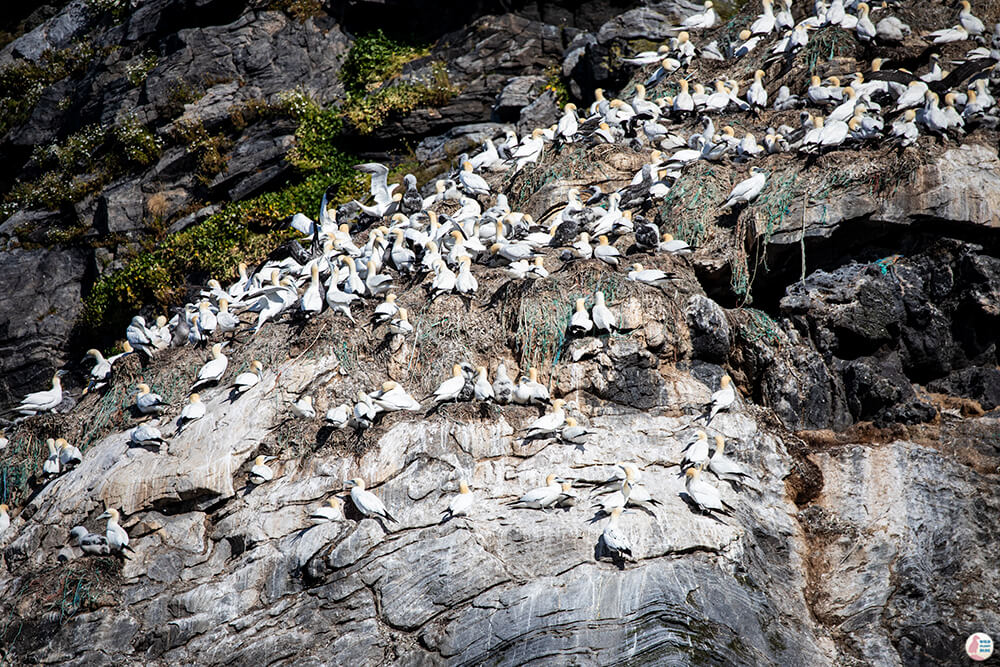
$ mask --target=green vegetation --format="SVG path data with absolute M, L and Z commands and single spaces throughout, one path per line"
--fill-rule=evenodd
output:
M 105 53 L 86 41 L 60 50 L 45 50 L 37 63 L 26 60 L 17 60 L 0 69 L 0 135 L 5 134 L 13 127 L 27 120 L 46 87 L 69 76 L 80 76 L 86 71 L 92 61 Z
M 556 64 L 545 70 L 546 80 L 545 91 L 551 91 L 555 94 L 557 103 L 560 109 L 570 101 L 570 94 L 562 75 L 562 70 L 560 65 Z
M 0 209 L 0 215 L 8 216 L 21 207 L 37 207 L 52 209 L 77 201 L 96 192 L 117 176 L 152 164 L 158 157 L 162 148 L 162 142 L 132 112 L 121 114 L 113 126 L 105 128 L 98 125 L 90 125 L 67 137 L 65 141 L 36 147 L 28 162 L 43 173 L 31 181 L 18 181 L 4 197 Z
M 323 4 L 321 0 L 273 0 L 268 6 L 269 9 L 282 11 L 288 14 L 296 20 L 301 22 L 322 14 Z
M 398 75 L 405 64 L 428 53 L 426 48 L 406 44 L 389 38 L 380 29 L 375 32 L 359 36 L 356 40 L 345 59 L 340 72 L 340 77 L 349 96 L 363 96 L 384 82 Z
M 85 0 L 85 7 L 94 15 L 101 15 L 108 14 L 113 18 L 115 22 L 120 22 L 128 15 L 130 8 L 130 0 Z
M 224 134 L 209 134 L 202 122 L 184 122 L 178 121 L 175 127 L 173 138 L 180 143 L 185 144 L 188 154 L 195 156 L 196 166 L 195 174 L 198 181 L 204 185 L 209 185 L 215 176 L 224 170 L 228 162 L 225 156 L 226 152 L 232 147 L 233 142 Z
M 158 62 L 158 56 L 154 53 L 150 52 L 143 55 L 133 62 L 126 66 L 126 77 L 133 86 L 138 86 L 142 84 L 147 77 L 149 72 L 157 66 Z
M 190 275 L 213 276 L 222 280 L 234 275 L 239 260 L 260 258 L 290 236 L 288 231 L 274 228 L 274 222 L 297 212 L 314 211 L 328 185 L 339 183 L 342 187 L 338 202 L 361 195 L 361 180 L 352 168 L 354 161 L 334 146 L 333 138 L 339 125 L 335 110 L 323 110 L 314 102 L 301 94 L 291 94 L 282 101 L 283 109 L 299 122 L 296 146 L 289 158 L 300 177 L 283 189 L 244 201 L 230 204 L 201 224 L 173 235 L 131 260 L 123 270 L 101 279 L 85 300 L 81 323 L 116 330 L 142 305 L 152 303 L 164 306 L 178 296 L 180 287 Z
M 362 134 L 368 134 L 381 127 L 393 113 L 401 114 L 423 107 L 436 107 L 445 105 L 457 91 L 450 83 L 444 63 L 436 62 L 432 64 L 432 82 L 428 84 L 405 82 L 383 88 L 367 95 L 349 96 L 343 108 L 342 113 L 345 119 Z

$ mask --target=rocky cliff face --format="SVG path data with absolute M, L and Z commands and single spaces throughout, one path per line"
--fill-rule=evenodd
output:
M 279 322 L 227 349 L 232 372 L 263 361 L 263 381 L 235 402 L 223 387 L 202 392 L 209 414 L 157 449 L 129 445 L 136 382 L 147 381 L 172 405 L 159 424 L 169 434 L 203 352 L 171 348 L 145 364 L 127 357 L 103 396 L 70 391 L 62 412 L 18 423 L 0 454 L 0 502 L 10 502 L 14 519 L 0 542 L 0 657 L 9 664 L 555 664 L 898 665 L 955 664 L 966 635 L 1000 627 L 996 609 L 1000 375 L 995 333 L 1000 313 L 995 132 L 978 131 L 957 144 L 834 152 L 808 162 L 784 154 L 767 157 L 772 187 L 756 205 L 733 217 L 715 210 L 740 173 L 724 166 L 692 167 L 648 218 L 702 245 L 690 259 L 650 255 L 620 243 L 629 259 L 679 275 L 669 289 L 641 286 L 599 262 L 568 265 L 544 280 L 518 284 L 477 264 L 481 296 L 469 307 L 454 296 L 430 302 L 419 285 L 398 290 L 417 327 L 411 339 L 358 330 L 328 312 L 308 322 Z M 195 230 L 227 205 L 305 179 L 300 118 L 283 106 L 295 88 L 323 106 L 343 102 L 347 93 L 339 72 L 355 38 L 378 12 L 426 15 L 425 3 L 261 4 L 151 0 L 125 5 L 74 0 L 0 50 L 9 94 L 11 73 L 32 77 L 27 107 L 3 106 L 5 219 L 0 231 L 0 370 L 7 394 L 38 389 L 53 367 L 71 365 L 95 336 L 78 317 L 92 287 L 183 230 Z M 401 66 L 393 78 L 418 87 L 447 71 L 446 97 L 387 115 L 372 128 L 338 127 L 338 149 L 375 159 L 410 159 L 422 185 L 491 136 L 553 122 L 561 94 L 586 99 L 599 84 L 629 97 L 642 77 L 619 57 L 664 39 L 687 2 L 522 4 L 463 4 L 461 21 L 412 27 L 432 43 Z M 461 361 L 515 372 L 538 366 L 549 389 L 594 433 L 585 446 L 523 439 L 523 428 L 540 413 L 525 407 L 459 404 L 425 415 L 392 414 L 361 435 L 289 417 L 288 404 L 300 395 L 314 396 L 318 414 L 389 377 L 424 397 Z M 516 208 L 541 219 L 575 187 L 623 187 L 649 156 L 645 148 L 566 145 L 520 173 L 490 177 Z M 700 409 L 727 371 L 740 389 L 737 405 L 710 424 L 760 488 L 719 487 L 734 514 L 713 519 L 691 509 L 678 468 L 683 448 L 704 421 Z M 621 517 L 634 559 L 621 563 L 601 552 L 596 488 L 623 460 L 637 464 L 657 506 Z M 73 525 L 102 532 L 104 507 L 120 508 L 135 551 L 131 559 L 85 558 L 66 544 Z M 364 519 L 348 502 L 344 519 L 314 527 L 307 514 L 354 477 L 363 477 L 399 523 Z M 595 289 L 604 290 L 624 332 L 567 342 L 564 314 Z M 574 505 L 542 512 L 508 505 L 551 473 L 573 480 Z M 82 465 L 46 484 L 36 469 L 47 437 L 65 437 L 85 450 Z M 477 501 L 468 517 L 441 518 L 461 479 L 469 482 Z M 257 454 L 276 455 L 274 480 L 254 485 L 248 471 Z M 93 164 L 68 150 L 102 126 Z M 839 52 L 818 70 L 841 74 L 862 66 Z M 81 187 L 53 195 L 41 187 L 52 173 Z M 720 38 L 756 13 L 749 7 L 716 33 Z M 112 160 L 122 146 L 150 152 Z

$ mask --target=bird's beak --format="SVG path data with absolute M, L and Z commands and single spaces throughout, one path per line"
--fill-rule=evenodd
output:
M 347 480 L 344 482 L 345 488 L 351 488 L 355 485 L 354 484 L 352 480 Z
M 98 517 L 96 518 L 101 519 L 111 518 L 110 517 L 111 515 L 107 512 L 105 512 Z

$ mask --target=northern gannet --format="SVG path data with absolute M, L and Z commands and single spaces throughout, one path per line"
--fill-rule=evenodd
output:
M 603 291 L 596 291 L 594 295 L 595 303 L 592 310 L 593 323 L 598 331 L 603 331 L 609 333 L 617 329 L 617 318 L 605 304 L 605 297 Z
M 600 235 L 598 238 L 599 245 L 593 249 L 594 258 L 612 266 L 618 266 L 621 254 L 615 246 L 609 244 L 608 236 Z
M 632 264 L 632 270 L 628 272 L 627 277 L 630 280 L 657 287 L 665 287 L 675 277 L 673 273 L 668 273 L 658 269 L 646 269 L 639 263 Z
M 443 521 L 447 521 L 456 516 L 467 516 L 469 511 L 475 502 L 475 497 L 464 480 L 459 481 L 459 494 L 452 499 L 448 507 L 444 513 Z
M 490 192 L 489 184 L 480 176 L 473 171 L 473 166 L 471 162 L 465 161 L 459 174 L 458 179 L 463 189 L 469 194 L 475 196 L 488 196 Z
M 708 470 L 714 474 L 718 479 L 726 481 L 738 489 L 744 484 L 757 488 L 748 472 L 738 463 L 726 457 L 723 452 L 725 440 L 722 435 L 715 435 L 716 448 L 708 462 Z
M 430 287 L 433 298 L 451 293 L 455 290 L 457 277 L 455 273 L 448 267 L 443 259 L 438 259 L 434 266 L 435 276 Z
M 257 485 L 270 481 L 274 478 L 274 471 L 266 464 L 271 461 L 276 460 L 276 456 L 269 456 L 259 455 L 254 460 L 254 464 L 251 469 L 249 475 L 249 481 Z
M 513 153 L 511 159 L 515 161 L 515 172 L 520 171 L 527 163 L 536 163 L 544 148 L 543 131 L 537 128 L 532 131 L 530 137 L 523 138 L 521 143 Z
M 100 556 L 109 555 L 111 551 L 108 540 L 105 536 L 89 532 L 84 526 L 76 526 L 70 532 L 70 537 L 76 541 L 76 545 L 80 548 L 84 555 L 91 555 Z
M 57 447 L 53 438 L 47 438 L 46 443 L 48 448 L 49 454 L 47 458 L 43 463 L 42 469 L 45 476 L 50 477 L 58 476 L 62 472 L 62 468 Z
M 344 518 L 342 501 L 336 497 L 331 497 L 322 505 L 312 511 L 309 516 L 312 523 L 317 525 L 341 520 Z
M 9 510 L 8 505 L 4 504 L 0 504 L 0 538 L 6 531 L 10 525 L 10 517 L 8 511 Z
M 712 0 L 705 0 L 703 11 L 690 15 L 683 20 L 680 27 L 686 30 L 695 30 L 706 29 L 714 27 L 718 21 L 718 16 L 713 7 Z
M 237 330 L 240 324 L 239 318 L 229 311 L 229 301 L 225 297 L 219 300 L 219 311 L 216 316 L 219 330 L 224 333 L 229 333 Z
M 110 507 L 97 519 L 107 519 L 106 537 L 109 548 L 113 551 L 123 553 L 127 550 L 134 552 L 129 545 L 129 538 L 127 533 L 119 524 L 120 515 L 118 511 Z
M 458 400 L 464 388 L 466 381 L 460 365 L 454 364 L 452 371 L 452 377 L 444 381 L 433 394 L 435 403 L 440 403 Z
M 64 471 L 79 465 L 82 461 L 82 453 L 76 446 L 72 445 L 64 438 L 59 438 L 54 442 L 58 448 L 60 465 Z
M 937 45 L 960 41 L 964 41 L 970 39 L 970 34 L 965 27 L 961 25 L 957 25 L 950 28 L 941 29 L 930 33 L 925 37 L 931 39 L 933 44 Z
M 661 252 L 674 255 L 688 255 L 692 254 L 693 250 L 688 243 L 682 240 L 676 239 L 669 233 L 664 233 L 659 244 L 657 249 Z
M 334 428 L 344 428 L 349 423 L 351 415 L 351 407 L 347 404 L 340 404 L 329 408 L 325 415 L 325 421 L 329 422 Z
M 982 20 L 972 14 L 969 0 L 961 0 L 960 4 L 962 8 L 959 14 L 959 24 L 969 35 L 976 36 L 981 35 L 986 30 Z
M 59 406 L 62 401 L 62 390 L 60 377 L 61 371 L 57 371 L 52 378 L 52 385 L 51 389 L 31 393 L 24 397 L 19 405 L 13 410 L 25 416 L 32 416 L 43 412 L 54 411 Z
M 414 332 L 414 328 L 408 317 L 408 311 L 404 308 L 398 308 L 397 316 L 390 321 L 388 329 L 391 334 L 398 335 L 407 335 Z
M 311 420 L 317 416 L 313 405 L 313 401 L 311 395 L 305 395 L 290 404 L 289 409 L 294 417 Z
M 355 478 L 344 483 L 350 488 L 351 498 L 356 508 L 366 517 L 380 517 L 392 522 L 399 523 L 387 511 L 382 501 L 371 492 L 366 490 L 364 481 L 360 478 Z
M 241 373 L 233 380 L 232 389 L 236 396 L 242 395 L 258 384 L 261 378 L 262 368 L 261 362 L 257 360 L 252 360 L 248 371 Z
M 568 331 L 571 336 L 580 336 L 588 334 L 593 328 L 594 324 L 585 306 L 585 298 L 577 298 L 575 305 L 575 311 L 571 317 L 570 322 L 568 327 Z
M 228 366 L 228 359 L 222 352 L 223 343 L 216 343 L 212 346 L 211 353 L 211 359 L 202 366 L 198 373 L 196 380 L 190 389 L 193 390 L 216 383 L 221 379 Z
M 560 493 L 554 504 L 555 507 L 560 508 L 569 508 L 575 506 L 577 501 L 577 497 L 572 490 L 572 482 L 564 480 L 560 484 Z
M 389 380 L 382 383 L 380 391 L 370 395 L 373 403 L 384 411 L 388 412 L 408 410 L 409 411 L 417 411 L 421 409 L 420 403 L 415 399 L 400 385 L 397 382 Z
M 570 444 L 582 446 L 594 432 L 578 424 L 575 418 L 568 415 L 565 419 L 565 424 L 560 432 L 560 436 L 563 441 Z
M 136 407 L 141 414 L 160 414 L 169 406 L 163 402 L 162 397 L 158 394 L 151 392 L 150 387 L 144 383 L 137 384 L 138 392 L 136 399 Z
M 400 308 L 396 301 L 396 295 L 392 293 L 387 293 L 384 302 L 378 305 L 375 309 L 372 316 L 371 321 L 374 326 L 392 320 L 396 315 Z
M 493 387 L 489 381 L 486 367 L 480 366 L 477 370 L 477 375 L 476 380 L 473 386 L 473 393 L 476 400 L 483 401 L 494 400 L 495 394 Z
M 759 108 L 766 108 L 767 104 L 768 94 L 763 84 L 762 79 L 764 75 L 764 71 L 759 69 L 755 71 L 753 82 L 747 90 L 746 99 L 751 106 Z
M 768 35 L 775 29 L 776 21 L 772 7 L 772 0 L 762 0 L 763 13 L 756 18 L 750 27 L 750 33 L 757 35 Z
M 459 270 L 455 282 L 455 288 L 458 293 L 466 296 L 470 296 L 474 295 L 478 288 L 478 281 L 471 272 L 471 259 L 467 256 L 459 259 Z
M 103 388 L 110 382 L 112 374 L 112 364 L 96 349 L 91 349 L 87 351 L 84 361 L 91 357 L 95 361 L 95 365 L 90 372 L 90 382 L 84 392 L 85 393 Z
M 878 30 L 869 17 L 869 13 L 870 9 L 867 3 L 858 3 L 857 9 L 858 13 L 857 23 L 855 27 L 856 34 L 859 40 L 863 42 L 869 42 L 878 35 Z
M 723 410 L 727 410 L 735 401 L 736 394 L 735 389 L 731 384 L 731 379 L 728 374 L 721 377 L 720 384 L 720 389 L 713 393 L 708 404 L 705 407 L 709 410 L 708 414 L 708 418 L 706 423 L 710 423 L 716 414 Z
M 3 431 L 0 431 L 0 451 L 4 450 L 8 446 L 9 440 Z
M 528 372 L 528 378 L 522 377 L 516 386 L 512 395 L 514 403 L 523 404 L 528 404 L 532 403 L 541 404 L 549 403 L 549 392 L 546 386 L 538 382 L 538 373 L 537 369 L 533 367 L 529 367 Z
M 313 264 L 310 269 L 310 282 L 300 298 L 299 303 L 300 311 L 307 317 L 318 314 L 322 311 L 325 293 L 321 290 L 319 275 L 319 268 L 318 264 Z
M 510 402 L 513 398 L 514 388 L 514 384 L 507 373 L 505 364 L 501 362 L 498 366 L 496 372 L 496 376 L 492 386 L 495 399 L 498 403 L 504 405 Z
M 192 393 L 189 398 L 189 403 L 184 406 L 180 415 L 177 420 L 177 426 L 175 435 L 179 434 L 186 425 L 191 422 L 200 419 L 206 415 L 206 406 L 200 399 L 199 393 Z
M 686 472 L 686 490 L 689 497 L 699 509 L 706 513 L 715 512 L 728 515 L 732 508 L 723 501 L 719 492 L 715 487 L 700 478 L 701 472 L 700 468 L 689 468 Z
M 735 186 L 722 206 L 723 209 L 730 208 L 739 203 L 749 204 L 757 198 L 763 190 L 767 181 L 767 175 L 765 171 L 757 167 L 751 167 L 751 176 Z
M 360 389 L 357 394 L 357 400 L 353 406 L 351 423 L 357 430 L 363 430 L 371 427 L 380 410 L 372 401 L 370 396 Z
M 618 524 L 619 519 L 624 510 L 622 507 L 617 507 L 611 510 L 611 516 L 601 535 L 601 539 L 607 551 L 615 558 L 632 560 L 632 552 L 624 533 L 620 528 Z
M 158 448 L 167 441 L 162 437 L 161 431 L 153 424 L 149 423 L 144 423 L 135 427 L 130 433 L 130 443 L 137 446 L 144 447 L 150 447 L 154 446 Z
M 696 439 L 692 441 L 683 449 L 684 455 L 681 464 L 681 469 L 684 470 L 691 467 L 701 467 L 708 461 L 709 455 L 709 448 L 707 438 L 707 434 L 703 431 L 699 430 L 696 435 Z
M 510 504 L 512 507 L 521 508 L 540 509 L 544 510 L 555 504 L 559 498 L 562 492 L 561 481 L 553 474 L 549 474 L 546 478 L 546 485 L 545 486 L 532 489 Z
M 563 407 L 567 401 L 560 399 L 556 399 L 552 401 L 552 408 L 550 412 L 538 418 L 527 427 L 526 431 L 525 438 L 532 438 L 547 437 L 560 430 L 564 425 L 566 416 Z
M 132 319 L 126 330 L 126 338 L 133 348 L 143 353 L 151 358 L 155 350 L 155 347 L 150 333 L 146 327 L 145 321 L 142 316 L 136 315 Z

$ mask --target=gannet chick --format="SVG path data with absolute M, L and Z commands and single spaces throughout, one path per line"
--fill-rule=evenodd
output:
M 180 433 L 184 426 L 205 416 L 206 412 L 206 406 L 200 399 L 199 393 L 192 393 L 189 398 L 189 403 L 183 408 L 181 413 L 177 420 L 177 427 L 175 435 Z
M 585 306 L 585 299 L 579 297 L 576 301 L 575 310 L 570 320 L 568 331 L 571 336 L 580 336 L 588 334 L 593 328 L 594 324 Z
M 150 423 L 144 423 L 135 427 L 130 433 L 130 444 L 142 447 L 159 447 L 167 442 L 162 436 L 161 431 L 154 425 Z
M 269 456 L 259 455 L 254 460 L 254 464 L 250 470 L 249 481 L 256 485 L 259 485 L 272 480 L 274 477 L 274 471 L 266 464 L 271 461 L 276 460 L 276 456 Z
M 261 362 L 257 360 L 251 361 L 249 370 L 239 374 L 234 380 L 231 386 L 236 395 L 242 395 L 258 384 L 261 378 L 262 366 Z
M 79 465 L 82 461 L 82 453 L 76 446 L 72 445 L 64 438 L 58 438 L 55 442 L 59 452 L 59 459 L 61 467 L 64 471 Z
M 606 549 L 613 558 L 632 560 L 632 552 L 624 533 L 618 525 L 619 518 L 624 511 L 622 507 L 616 507 L 610 511 L 611 516 L 601 535 L 601 539 Z
M 102 535 L 91 533 L 83 526 L 76 526 L 70 532 L 69 536 L 76 541 L 76 545 L 80 548 L 84 555 L 89 555 L 100 556 L 109 555 L 111 550 L 106 537 Z M 0 520 L 0 527 L 2 527 L 2 520 Z M 2 534 L 2 529 L 0 529 L 0 534 Z
M 690 467 L 701 467 L 708 461 L 709 455 L 709 450 L 707 438 L 707 434 L 703 431 L 699 430 L 696 435 L 696 439 L 692 441 L 682 450 L 685 454 L 681 464 L 681 469 L 685 470 Z
M 133 551 L 129 545 L 129 538 L 126 532 L 119 524 L 120 513 L 114 509 L 107 509 L 98 519 L 107 518 L 106 536 L 109 548 L 113 551 L 124 554 L 124 551 Z
M 396 335 L 407 335 L 413 333 L 414 328 L 408 317 L 408 312 L 406 308 L 399 308 L 396 318 L 392 319 L 388 327 L 391 334 Z
M 346 427 L 350 420 L 351 414 L 351 409 L 349 405 L 345 404 L 340 404 L 329 409 L 325 415 L 325 420 L 335 428 L 339 429 Z
M 722 206 L 723 209 L 730 208 L 739 203 L 749 204 L 757 198 L 763 190 L 766 184 L 767 176 L 765 171 L 757 167 L 750 167 L 751 177 L 742 181 L 735 186 Z
M 715 435 L 716 448 L 708 462 L 708 468 L 718 479 L 726 481 L 738 490 L 745 484 L 759 490 L 749 473 L 738 463 L 723 455 L 725 439 L 720 435 Z
M 336 497 L 331 497 L 322 505 L 313 510 L 309 516 L 312 523 L 317 525 L 330 522 L 344 520 L 342 501 Z
M 374 311 L 371 320 L 372 325 L 376 326 L 384 322 L 391 321 L 397 314 L 400 308 L 396 302 L 396 295 L 392 293 L 387 293 L 385 297 L 385 301 L 377 306 Z
M 715 487 L 700 478 L 701 472 L 700 468 L 689 468 L 686 472 L 686 489 L 689 497 L 699 509 L 706 513 L 716 512 L 723 514 L 729 514 L 732 508 L 723 501 L 719 492 Z
M 567 443 L 582 446 L 585 444 L 589 436 L 593 434 L 594 432 L 578 424 L 575 418 L 568 415 L 565 419 L 565 424 L 560 433 L 561 439 Z
M 556 399 L 552 401 L 552 410 L 548 413 L 538 418 L 527 427 L 525 438 L 536 438 L 548 436 L 561 429 L 565 423 L 565 413 L 562 409 L 566 402 L 562 399 Z
M 553 474 L 549 474 L 546 478 L 546 484 L 545 486 L 532 489 L 510 504 L 512 507 L 521 508 L 540 509 L 544 510 L 555 504 L 562 492 L 561 481 Z
M 360 478 L 356 478 L 345 482 L 350 489 L 351 498 L 356 508 L 366 517 L 380 517 L 392 522 L 399 523 L 387 511 L 382 501 L 371 492 L 366 490 L 364 481 Z
M 658 269 L 645 269 L 639 262 L 632 265 L 632 270 L 628 272 L 627 277 L 630 280 L 657 287 L 665 287 L 675 277 L 673 273 L 668 273 Z
M 597 330 L 610 333 L 617 328 L 617 320 L 615 316 L 605 304 L 605 297 L 604 293 L 600 291 L 596 291 L 594 295 L 595 300 L 595 304 L 592 310 L 593 321 Z
M 464 480 L 459 481 L 459 494 L 452 499 L 443 515 L 442 522 L 445 522 L 456 516 L 467 516 L 469 511 L 475 502 L 475 497 Z
M 514 391 L 514 384 L 508 375 L 506 369 L 505 364 L 501 362 L 497 367 L 496 376 L 492 386 L 495 400 L 502 405 L 506 405 L 512 400 Z
M 451 401 L 457 401 L 465 385 L 465 381 L 460 364 L 453 365 L 452 377 L 442 382 L 438 389 L 433 394 L 435 403 L 441 403 Z
M 708 417 L 706 424 L 710 423 L 716 414 L 722 410 L 726 410 L 734 403 L 736 395 L 735 389 L 731 384 L 731 377 L 725 374 L 720 381 L 720 389 L 713 393 L 709 403 L 704 407 L 709 410 Z
M 44 475 L 50 477 L 58 476 L 62 471 L 62 467 L 60 462 L 58 450 L 54 439 L 48 438 L 46 442 L 48 448 L 49 454 L 42 467 Z
M 144 383 L 137 384 L 138 392 L 136 402 L 136 407 L 141 414 L 160 414 L 169 406 L 162 401 L 162 396 L 151 392 L 150 387 Z
M 311 396 L 306 395 L 301 397 L 297 401 L 290 403 L 290 411 L 294 417 L 306 419 L 315 419 L 316 414 Z
M 489 381 L 486 367 L 480 366 L 477 370 L 477 377 L 473 387 L 473 394 L 476 400 L 482 401 L 493 400 L 495 396 L 493 387 Z
M 25 396 L 14 410 L 24 416 L 32 416 L 43 412 L 54 411 L 62 401 L 62 390 L 60 376 L 61 371 L 57 371 L 52 377 L 52 389 L 31 393 Z

